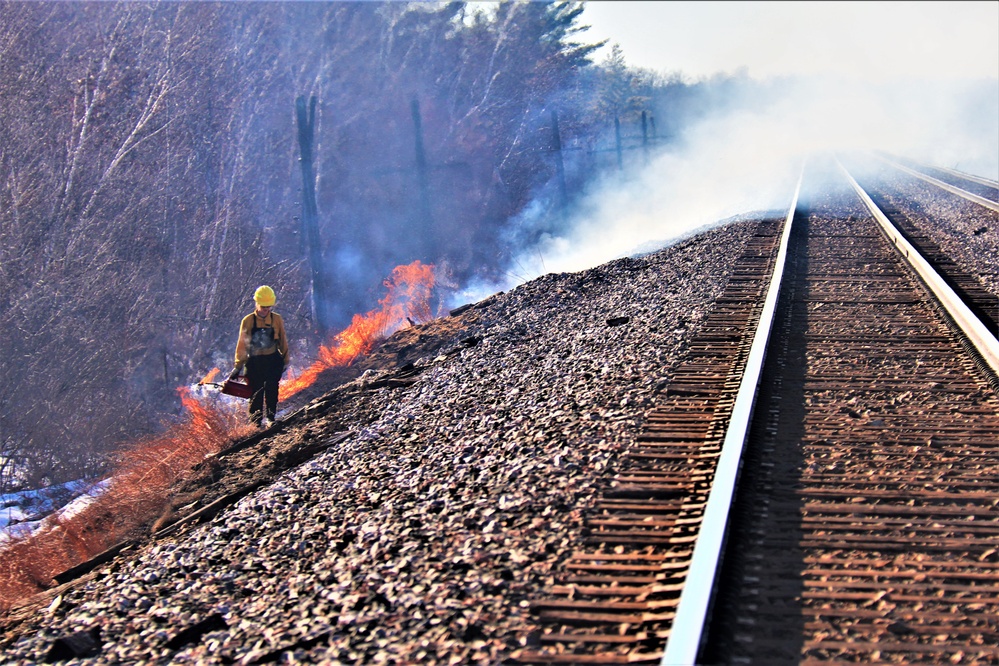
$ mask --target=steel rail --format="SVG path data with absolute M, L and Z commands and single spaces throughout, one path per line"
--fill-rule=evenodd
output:
M 946 173 L 957 178 L 973 182 L 980 185 L 993 188 L 999 188 L 999 181 L 984 177 L 978 176 L 946 167 L 932 165 L 909 158 L 908 161 L 919 165 L 926 168 L 932 169 Z
M 924 174 L 882 156 L 876 155 L 877 158 L 885 162 L 891 166 L 926 182 L 994 211 L 999 212 L 999 203 L 944 182 L 931 176 Z
M 941 171 L 954 177 L 965 180 L 988 187 L 995 188 L 999 188 L 999 182 L 988 178 L 982 177 L 941 166 L 923 165 L 925 164 L 919 163 L 923 166 Z
M 830 172 L 806 175 L 801 200 L 810 199 L 807 218 L 799 212 L 789 249 L 788 270 L 742 470 L 711 618 L 698 660 L 704 663 L 868 663 L 881 660 L 902 663 L 996 663 L 999 653 L 994 618 L 999 617 L 994 558 L 999 519 L 992 504 L 999 493 L 995 462 L 999 430 L 999 401 L 984 364 L 872 216 L 832 162 Z M 904 217 L 906 194 L 891 192 L 892 200 Z
M 901 233 L 890 221 L 841 163 L 837 160 L 838 165 L 858 195 L 902 256 L 920 277 L 991 369 L 999 375 L 999 341 L 973 313 L 941 276 L 935 271 L 921 254 Z
M 731 415 L 705 508 L 701 528 L 698 534 L 688 572 L 661 662 L 662 666 L 695 664 L 699 652 L 719 570 L 722 550 L 727 532 L 729 515 L 772 327 L 786 262 L 790 235 L 804 174 L 802 167 L 786 219 L 772 276 Z

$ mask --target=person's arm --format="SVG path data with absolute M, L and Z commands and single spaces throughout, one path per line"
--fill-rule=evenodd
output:
M 290 361 L 290 350 L 283 318 L 278 315 L 276 326 L 278 351 L 282 356 L 284 360 L 284 365 L 287 367 Z
M 249 334 L 246 329 L 247 325 L 247 316 L 241 321 L 239 331 L 235 354 L 234 365 L 234 370 L 229 377 L 235 377 L 243 368 L 249 356 L 248 350 Z

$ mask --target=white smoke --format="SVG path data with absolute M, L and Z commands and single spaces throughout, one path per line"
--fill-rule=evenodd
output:
M 647 166 L 630 165 L 623 174 L 614 174 L 594 184 L 573 210 L 567 232 L 545 236 L 517 253 L 507 272 L 509 279 L 504 283 L 470 285 L 458 296 L 468 302 L 547 273 L 580 271 L 620 257 L 668 244 L 733 216 L 763 211 L 787 210 L 803 160 L 814 153 L 878 150 L 995 179 L 999 176 L 999 81 L 910 81 L 888 85 L 833 78 L 813 79 L 741 87 L 740 99 L 732 99 L 687 128 L 680 141 L 653 158 Z M 532 207 L 512 224 L 533 226 L 538 207 Z

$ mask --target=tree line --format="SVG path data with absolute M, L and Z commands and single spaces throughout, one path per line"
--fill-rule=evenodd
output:
M 418 259 L 435 265 L 454 284 L 497 276 L 514 249 L 504 243 L 504 226 L 530 203 L 549 194 L 556 175 L 555 141 L 578 149 L 565 169 L 564 184 L 570 197 L 611 164 L 595 150 L 616 120 L 636 126 L 641 113 L 659 121 L 661 137 L 673 133 L 724 84 L 693 84 L 626 67 L 620 50 L 595 63 L 596 44 L 585 36 L 585 6 L 576 2 L 498 2 L 486 11 L 474 3 L 317 3 L 1 2 L 0 7 L 0 278 L 6 305 L 5 381 L 0 386 L 0 491 L 99 474 L 117 444 L 157 430 L 178 405 L 174 389 L 229 363 L 237 325 L 257 284 L 274 285 L 300 359 L 324 340 L 310 304 L 313 276 L 301 220 L 302 183 L 295 100 L 316 98 L 313 145 L 320 270 L 331 327 L 342 326 L 377 300 L 382 279 L 397 265 Z

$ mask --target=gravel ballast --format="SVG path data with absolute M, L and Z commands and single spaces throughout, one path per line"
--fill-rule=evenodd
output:
M 328 449 L 276 478 L 203 525 L 185 527 L 124 554 L 65 592 L 23 627 L 4 649 L 5 664 L 30 664 L 70 657 L 81 663 L 193 663 L 496 664 L 532 639 L 524 630 L 529 601 L 542 593 L 578 541 L 586 509 L 610 480 L 620 454 L 633 442 L 644 414 L 666 383 L 703 317 L 710 310 L 755 223 L 742 221 L 715 228 L 648 256 L 618 260 L 581 273 L 547 275 L 442 320 L 398 334 L 414 339 L 450 335 L 437 352 L 414 359 L 407 381 L 385 381 L 372 371 L 351 382 L 352 399 L 317 399 L 292 426 L 244 451 L 262 456 L 283 437 Z M 997 216 L 905 181 L 929 218 L 948 216 L 930 230 L 941 246 L 994 293 L 998 293 Z
M 377 387 L 331 411 L 319 399 L 295 427 L 274 436 L 333 442 L 324 452 L 284 474 L 202 525 L 183 529 L 126 553 L 67 590 L 28 624 L 5 650 L 6 663 L 29 664 L 76 655 L 81 663 L 256 663 L 290 661 L 306 663 L 497 663 L 528 640 L 523 631 L 528 602 L 551 583 L 551 570 L 573 551 L 585 509 L 611 477 L 618 454 L 631 444 L 643 415 L 681 357 L 687 341 L 713 303 L 755 223 L 737 222 L 705 232 L 646 257 L 621 259 L 581 273 L 546 275 L 459 313 L 461 333 L 444 353 L 414 361 L 414 381 Z M 370 372 L 354 382 L 380 386 Z M 431 323 L 421 335 L 435 333 Z

